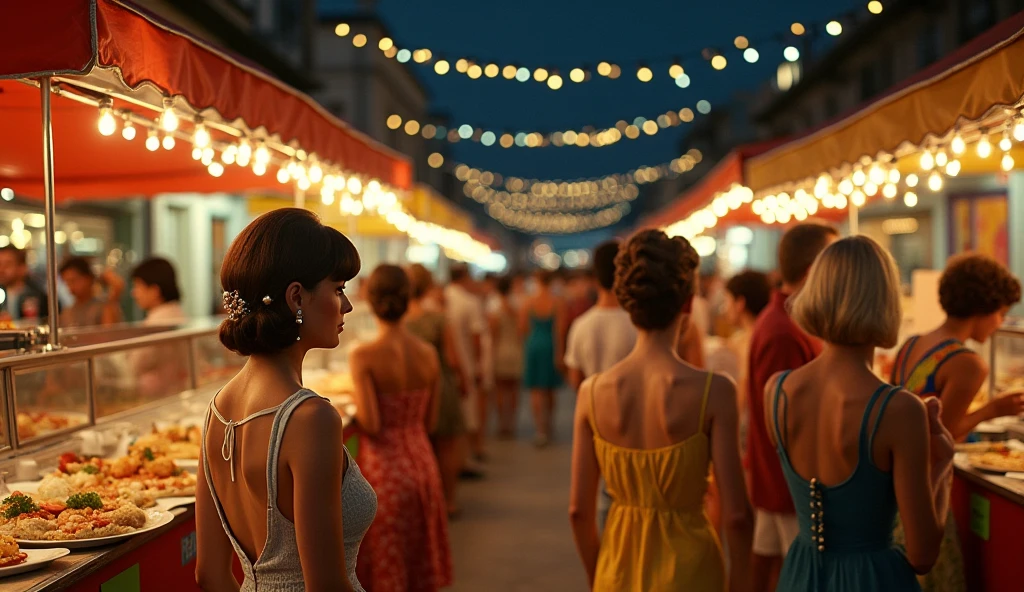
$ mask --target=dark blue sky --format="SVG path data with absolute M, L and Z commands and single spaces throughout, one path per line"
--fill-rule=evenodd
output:
M 433 109 L 449 113 L 454 123 L 501 129 L 548 131 L 613 126 L 618 119 L 653 118 L 669 109 L 694 108 L 699 99 L 710 100 L 713 109 L 726 103 L 737 90 L 755 88 L 769 78 L 782 60 L 782 45 L 777 41 L 757 44 L 762 58 L 754 65 L 744 62 L 731 42 L 739 34 L 755 42 L 787 29 L 794 22 L 820 22 L 854 9 L 866 12 L 866 0 L 790 0 L 777 3 L 765 0 L 711 0 L 707 2 L 658 0 L 601 0 L 591 1 L 537 0 L 451 0 L 440 2 L 382 0 L 376 9 L 400 47 L 428 47 L 452 61 L 453 72 L 438 77 L 430 66 L 409 64 L 431 92 Z M 598 176 L 666 162 L 680 155 L 679 145 L 688 128 L 686 124 L 634 140 L 622 140 L 613 146 L 598 148 L 502 148 L 463 141 L 454 147 L 455 160 L 482 168 L 524 177 L 567 178 Z M 558 68 L 567 82 L 556 92 L 534 81 L 519 83 L 502 78 L 473 80 L 454 72 L 454 59 L 461 56 L 475 57 L 482 63 L 489 61 Z M 580 85 L 568 81 L 569 68 L 588 63 L 592 68 L 603 59 L 623 66 L 623 76 L 616 81 L 598 77 Z M 692 82 L 689 88 L 679 89 L 666 73 L 674 55 L 680 56 Z M 724 49 L 730 63 L 724 71 L 715 71 L 698 56 L 704 47 Z M 663 59 L 649 63 L 656 76 L 651 83 L 641 83 L 635 76 L 636 62 L 652 55 Z M 320 0 L 321 12 L 335 14 L 356 9 L 354 0 Z

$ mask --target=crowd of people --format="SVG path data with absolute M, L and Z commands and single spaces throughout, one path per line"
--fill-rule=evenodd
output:
M 536 446 L 546 446 L 553 436 L 553 398 L 564 383 L 576 389 L 569 522 L 592 590 L 831 590 L 963 590 L 962 563 L 949 514 L 953 445 L 982 420 L 1024 411 L 1022 395 L 1012 393 L 974 409 L 971 404 L 988 370 L 966 341 L 986 342 L 1021 297 L 1021 284 L 1000 263 L 969 253 L 949 260 L 938 294 L 947 319 L 936 331 L 905 340 L 888 383 L 874 372 L 874 351 L 898 345 L 902 311 L 899 272 L 890 254 L 868 237 L 840 238 L 832 227 L 805 223 L 789 229 L 780 242 L 778 278 L 747 270 L 721 283 L 721 295 L 699 294 L 699 256 L 685 239 L 651 229 L 595 248 L 593 269 L 566 282 L 551 272 L 474 280 L 464 267 L 454 267 L 443 289 L 423 266 L 378 266 L 360 287 L 380 330 L 352 352 L 350 362 L 361 434 L 359 466 L 343 449 L 340 420 L 327 403 L 302 386 L 302 359 L 309 349 L 335 347 L 351 304 L 344 288 L 359 274 L 359 255 L 347 239 L 306 211 L 287 209 L 260 216 L 234 241 L 221 276 L 234 305 L 220 331 L 225 346 L 250 357 L 245 367 L 213 400 L 206 426 L 197 507 L 199 543 L 197 578 L 204 590 L 238 590 L 229 568 L 233 554 L 243 562 L 244 590 L 439 590 L 454 581 L 447 524 L 460 513 L 455 491 L 460 477 L 482 476 L 489 437 L 516 438 L 518 391 L 529 391 Z M 696 316 L 713 309 L 732 329 L 719 355 L 695 355 L 715 322 L 699 323 Z

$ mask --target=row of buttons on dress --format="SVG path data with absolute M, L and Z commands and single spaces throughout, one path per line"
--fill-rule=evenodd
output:
M 824 552 L 824 527 L 822 495 L 815 477 L 810 480 L 810 489 L 811 499 L 810 504 L 811 512 L 810 516 L 811 524 L 810 529 L 812 534 L 811 541 L 817 543 L 817 548 L 819 552 Z

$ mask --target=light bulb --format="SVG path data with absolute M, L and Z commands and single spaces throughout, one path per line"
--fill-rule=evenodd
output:
M 286 167 L 282 166 L 278 171 L 276 177 L 279 183 L 287 183 L 290 179 L 290 175 Z
M 945 167 L 949 160 L 948 156 L 945 151 L 939 151 L 935 156 L 935 165 L 938 167 Z
M 935 158 L 931 151 L 926 151 L 922 153 L 920 160 L 920 166 L 922 170 L 929 171 L 933 169 L 935 165 Z
M 907 186 L 913 188 L 917 186 L 919 182 L 919 176 L 913 173 L 906 175 L 905 182 Z
M 215 177 L 219 177 L 223 175 L 224 171 L 224 167 L 221 163 L 217 162 L 211 162 L 208 167 L 208 171 L 211 175 Z
M 904 202 L 907 207 L 915 207 L 918 203 L 918 197 L 916 193 L 912 191 L 907 191 L 904 196 Z
M 965 152 L 966 148 L 965 142 L 960 134 L 956 133 L 953 138 L 950 145 L 951 151 L 956 155 L 961 155 Z
M 98 122 L 98 129 L 102 136 L 111 136 L 116 132 L 117 122 L 113 114 L 112 109 L 108 107 L 100 108 L 100 116 Z
M 193 147 L 191 154 L 193 160 L 199 161 L 202 157 L 203 151 L 201 148 L 197 147 Z
M 193 135 L 193 145 L 201 149 L 205 148 L 211 144 L 211 137 L 205 125 L 200 123 L 196 125 Z
M 1014 124 L 1012 133 L 1014 138 L 1019 142 L 1024 141 L 1024 118 L 1017 118 Z
M 850 198 L 850 202 L 854 205 L 858 207 L 865 205 L 866 201 L 866 197 L 863 191 L 857 189 L 851 194 Z
M 898 169 L 892 167 L 889 171 L 887 176 L 889 183 L 894 184 L 900 182 L 901 175 Z
M 309 189 L 311 185 L 310 181 L 307 177 L 303 176 L 298 179 L 297 184 L 300 190 L 305 191 Z
M 165 101 L 165 108 L 161 117 L 161 126 L 164 131 L 171 132 L 176 131 L 179 125 L 179 120 L 173 109 L 170 105 L 170 100 Z
M 269 163 L 271 158 L 270 152 L 264 144 L 260 143 L 255 152 L 254 157 L 256 161 L 265 164 Z
M 846 179 L 841 180 L 838 186 L 839 191 L 844 195 L 849 195 L 853 192 L 854 188 L 853 183 L 849 178 L 844 178 Z
M 258 176 L 262 176 L 266 173 L 267 169 L 266 164 L 259 161 L 253 162 L 252 169 L 253 173 Z
M 870 181 L 876 185 L 880 185 L 884 183 L 886 179 L 886 171 L 876 164 L 869 169 L 868 179 L 869 177 Z
M 998 144 L 999 149 L 1003 151 L 1003 152 L 1007 152 L 1012 149 L 1012 142 L 1009 133 L 1010 133 L 1008 129 L 1004 131 L 1004 132 Z
M 122 129 L 122 136 L 125 140 L 132 141 L 136 136 L 136 128 L 130 120 L 126 120 Z
M 959 160 L 953 158 L 946 166 L 945 172 L 949 176 L 954 177 L 958 175 L 961 169 L 961 164 Z
M 318 163 L 313 163 L 309 169 L 308 173 L 309 179 L 313 183 L 319 183 L 323 178 L 323 171 L 321 167 Z
M 362 184 L 359 178 L 353 176 L 348 179 L 347 183 L 347 187 L 349 192 L 354 195 L 359 195 L 362 191 Z
M 162 145 L 165 150 L 171 150 L 175 147 L 176 143 L 175 138 L 171 135 L 164 135 L 162 141 Z
M 893 199 L 897 194 L 897 188 L 895 184 L 887 183 L 882 188 L 882 193 L 885 198 L 889 199 Z
M 237 150 L 234 146 L 230 145 L 224 149 L 221 155 L 221 159 L 224 164 L 230 165 L 235 163 L 237 155 Z
M 324 186 L 326 187 L 321 188 L 321 202 L 325 205 L 330 205 L 334 203 L 335 197 L 333 190 L 331 188 Z
M 159 149 L 160 145 L 160 141 L 156 134 L 155 130 L 150 130 L 147 135 L 145 146 L 150 151 L 155 151 Z
M 207 166 L 212 163 L 216 154 L 212 147 L 207 147 L 202 150 L 202 156 L 201 161 L 203 165 Z
M 1015 163 L 1013 157 L 1008 153 L 1004 153 L 1001 162 L 1001 166 L 1002 170 L 1007 172 L 1011 171 L 1014 167 Z
M 928 181 L 928 186 L 931 191 L 936 192 L 942 189 L 943 183 L 942 177 L 937 171 L 933 171 L 929 176 Z
M 239 143 L 237 147 L 237 156 L 236 160 L 239 166 L 247 167 L 253 155 L 253 153 L 251 145 L 247 139 L 243 138 Z
M 976 147 L 976 151 L 978 156 L 983 159 L 987 158 L 991 155 L 992 151 L 992 146 L 989 139 L 986 133 L 979 141 Z
M 876 195 L 878 191 L 878 187 L 874 182 L 869 182 L 864 185 L 863 190 L 867 196 L 872 197 Z
M 857 169 L 859 170 L 854 171 L 851 177 L 851 179 L 854 185 L 859 187 L 864 185 L 867 178 L 865 173 L 861 169 Z

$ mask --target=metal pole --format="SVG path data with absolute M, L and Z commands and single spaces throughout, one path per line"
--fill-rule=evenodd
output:
M 305 192 L 301 189 L 300 189 L 296 183 L 294 190 L 294 207 L 299 208 L 305 208 Z
M 851 203 L 848 208 L 849 218 L 849 232 L 850 236 L 855 236 L 859 234 L 859 207 Z
M 45 207 L 46 259 L 49 341 L 51 349 L 59 349 L 59 318 L 55 229 L 54 159 L 53 154 L 51 95 L 51 77 L 42 77 L 40 81 L 42 119 L 43 171 Z

